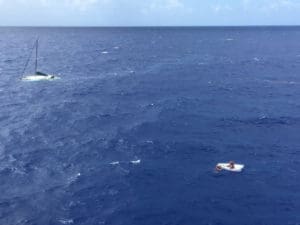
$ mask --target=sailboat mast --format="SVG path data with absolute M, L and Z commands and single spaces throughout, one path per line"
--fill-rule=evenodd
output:
M 37 73 L 38 61 L 38 47 L 39 41 L 37 38 L 36 43 L 36 50 L 35 65 L 35 75 Z

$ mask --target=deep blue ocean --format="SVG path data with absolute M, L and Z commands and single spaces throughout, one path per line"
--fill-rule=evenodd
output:
M 58 225 L 62 224 L 89 225 L 300 225 L 300 27 L 228 27 L 150 28 L 0 28 L 0 225 Z M 39 56 L 39 70 L 57 75 L 61 78 L 53 81 L 27 82 L 20 80 L 24 66 L 37 35 L 40 39 Z M 242 173 L 214 172 L 215 164 L 230 160 L 245 164 L 245 169 Z M 34 63 L 32 59 L 25 73 L 32 74 Z

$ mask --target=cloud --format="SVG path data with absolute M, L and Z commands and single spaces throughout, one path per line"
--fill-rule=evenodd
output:
M 173 17 L 174 20 L 179 19 L 179 17 L 189 15 L 189 16 L 193 13 L 194 9 L 188 5 L 187 6 L 187 1 L 179 0 L 148 0 L 150 1 L 145 1 L 141 6 L 140 4 L 139 12 L 148 17 L 151 16 L 158 18 L 158 16 L 164 18 L 168 18 Z M 174 18 L 175 14 L 178 17 Z
M 142 11 L 143 12 L 147 14 L 151 12 L 164 11 L 172 11 L 185 8 L 184 7 L 184 5 L 182 1 L 180 0 L 151 0 L 150 3 L 143 8 Z
M 72 7 L 81 11 L 85 11 L 89 8 L 98 3 L 105 3 L 108 1 L 106 0 L 100 0 L 102 1 L 96 0 L 66 0 L 64 1 L 68 4 L 67 5 Z
M 276 10 L 276 11 L 284 8 L 285 9 L 290 9 L 288 10 L 295 9 L 299 9 L 300 7 L 300 3 L 299 1 L 287 0 L 275 0 L 271 2 L 270 3 L 269 5 L 264 8 L 266 8 L 270 10 Z
M 167 0 L 165 4 L 165 7 L 169 9 L 183 8 L 184 6 L 184 4 L 179 0 Z
M 216 4 L 214 5 L 212 5 L 211 8 L 212 9 L 214 13 L 219 14 L 217 13 L 232 11 L 233 9 L 230 5 L 224 4 L 226 5 Z
M 0 5 L 12 7 L 10 8 L 19 8 L 24 6 L 28 6 L 36 8 L 41 8 L 48 7 L 49 9 L 54 8 L 61 7 L 59 8 L 71 9 L 75 10 L 84 11 L 93 7 L 97 5 L 106 4 L 110 2 L 113 2 L 113 0 L 9 0 L 11 1 L 0 0 Z
M 0 0 L 0 25 L 64 25 L 150 25 L 201 25 L 254 24 L 299 24 L 300 0 Z
M 259 12 L 259 11 L 265 13 L 271 13 L 275 11 L 284 10 L 299 10 L 300 8 L 300 1 L 298 0 L 259 0 L 261 1 L 253 0 L 244 0 L 242 1 L 243 9 L 246 11 L 251 11 L 255 10 Z

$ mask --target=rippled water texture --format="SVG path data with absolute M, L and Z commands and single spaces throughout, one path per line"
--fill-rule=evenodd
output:
M 295 225 L 300 223 L 300 194 L 299 190 L 300 138 L 300 27 L 279 27 L 241 28 L 226 28 L 0 28 L 0 225 L 50 225 L 69 224 L 92 225 L 233 225 Z M 37 35 L 40 39 L 39 70 L 58 75 L 61 79 L 49 82 L 24 82 L 20 80 L 22 70 Z M 246 166 L 242 173 L 214 173 L 215 163 L 233 160 Z M 32 63 L 25 73 L 32 73 L 33 67 Z

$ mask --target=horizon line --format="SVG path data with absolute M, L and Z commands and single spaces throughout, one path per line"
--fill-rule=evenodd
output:
M 87 25 L 83 26 L 77 25 L 0 25 L 0 28 L 208 28 L 212 27 L 219 28 L 226 27 L 230 28 L 241 27 L 300 27 L 300 23 L 299 25 L 157 25 L 159 26 L 151 25 L 122 25 L 115 25 L 109 26 L 105 25 L 101 26 L 95 25 Z

